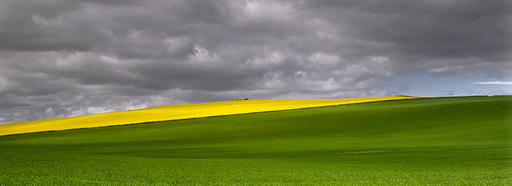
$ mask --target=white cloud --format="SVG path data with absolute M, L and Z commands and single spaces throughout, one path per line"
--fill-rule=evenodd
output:
M 87 113 L 90 114 L 97 114 L 111 112 L 115 110 L 108 109 L 104 107 L 96 107 L 92 106 L 94 107 L 88 107 L 87 109 Z
M 295 10 L 292 4 L 284 2 L 264 1 L 247 1 L 245 5 L 244 11 L 246 18 L 252 19 L 256 19 L 279 20 L 287 20 L 292 18 L 295 13 Z
M 194 54 L 189 56 L 190 61 L 198 63 L 205 62 L 213 61 L 218 59 L 219 57 L 218 55 L 207 50 L 207 49 L 197 45 L 194 46 Z
M 315 53 L 309 56 L 308 58 L 313 64 L 311 65 L 318 66 L 322 66 L 333 67 L 341 60 L 339 56 L 331 54 L 318 52 L 320 53 Z
M 509 82 L 505 81 L 484 81 L 482 82 L 473 82 L 473 84 L 482 85 L 512 85 L 512 81 L 507 81 Z

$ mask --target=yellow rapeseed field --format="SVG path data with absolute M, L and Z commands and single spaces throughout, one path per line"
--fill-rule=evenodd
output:
M 0 125 L 0 135 L 5 135 L 25 133 L 72 129 L 132 124 L 159 121 L 186 119 L 215 116 L 263 112 L 327 106 L 379 101 L 406 99 L 413 99 L 417 97 L 397 96 L 390 97 L 356 98 L 350 99 L 266 99 L 244 100 L 190 104 L 174 105 L 127 111 L 106 113 L 93 115 L 72 117 L 23 122 Z

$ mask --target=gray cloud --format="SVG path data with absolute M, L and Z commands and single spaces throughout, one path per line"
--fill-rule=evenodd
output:
M 484 74 L 490 77 L 511 77 L 512 7 L 509 0 L 485 1 L 474 0 L 424 1 L 392 0 L 374 1 L 358 0 L 284 1 L 171 0 L 123 1 L 12 0 L 0 1 L 0 117 L 5 122 L 88 114 L 178 103 L 226 100 L 248 97 L 255 98 L 335 98 L 391 95 L 397 93 L 387 87 L 392 79 L 401 75 L 420 73 L 439 75 L 471 76 L 475 74 Z M 400 90 L 409 88 L 405 85 L 398 85 Z

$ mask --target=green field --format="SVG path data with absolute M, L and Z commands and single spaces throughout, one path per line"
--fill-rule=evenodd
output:
M 390 101 L 262 113 L 194 119 L 143 124 L 27 134 L 0 137 L 0 185 L 84 185 L 93 184 L 110 185 L 229 184 L 247 184 L 251 185 L 272 184 L 294 185 L 301 184 L 328 185 L 439 185 L 512 185 L 512 96 L 496 96 L 491 97 L 474 97 L 440 98 Z

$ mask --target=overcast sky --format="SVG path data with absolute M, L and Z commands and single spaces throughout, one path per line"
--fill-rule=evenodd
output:
M 403 94 L 429 96 L 470 95 L 477 94 L 512 94 L 512 0 L 292 0 L 288 1 L 192 0 L 1 0 L 0 5 L 0 123 L 89 114 L 173 104 L 252 98 L 343 98 L 398 95 Z

